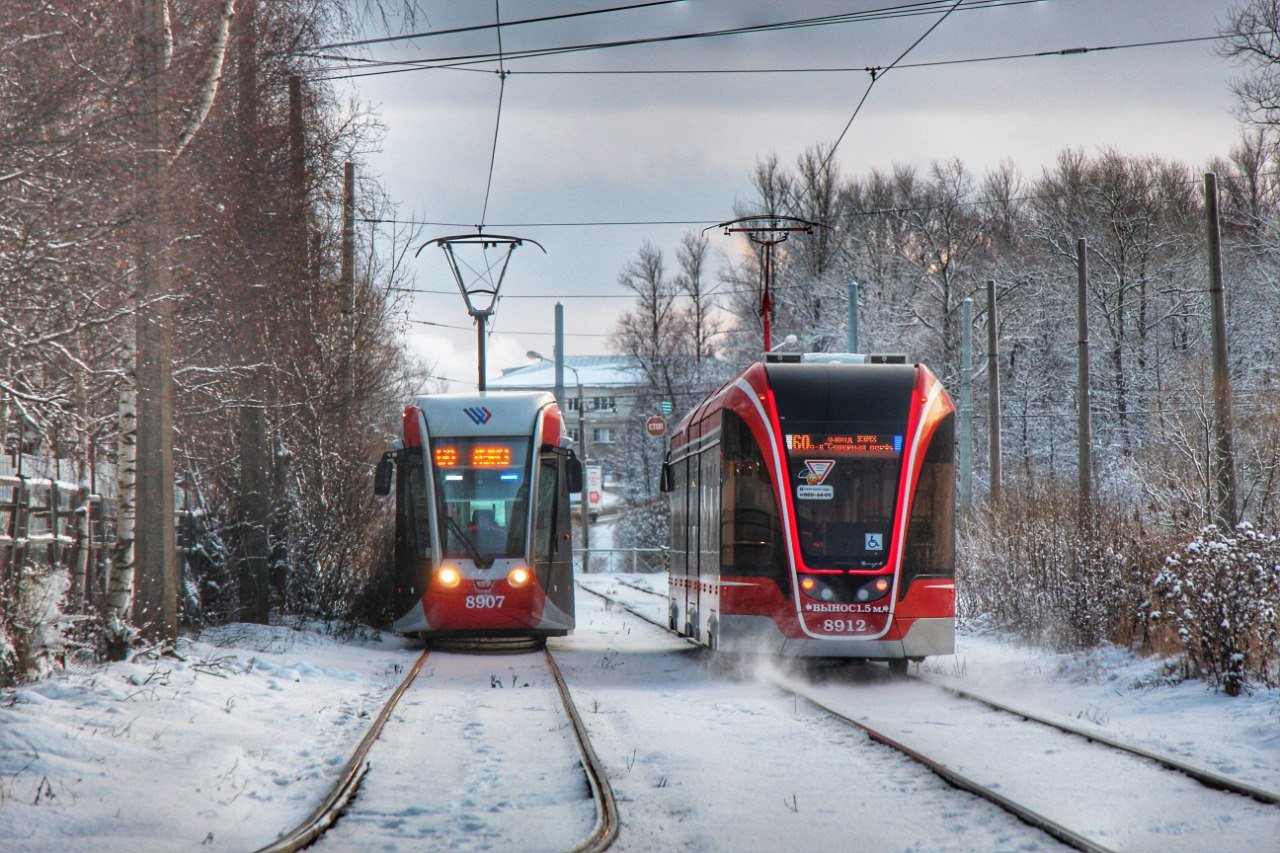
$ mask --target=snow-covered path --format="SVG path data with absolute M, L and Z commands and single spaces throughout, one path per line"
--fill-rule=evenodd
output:
M 322 851 L 445 848 L 460 850 L 515 849 L 533 851 L 570 849 L 589 834 L 595 813 L 568 721 L 543 653 L 472 655 L 432 651 L 418 677 L 405 694 L 369 756 L 370 768 L 352 805 L 313 848 Z
M 184 660 L 142 657 L 129 663 L 79 667 L 0 695 L 0 850 L 250 850 L 268 842 L 314 809 L 418 651 L 395 636 L 335 637 L 316 630 L 242 625 L 213 630 L 182 646 Z M 550 642 L 618 797 L 622 823 L 617 849 L 1056 849 L 1057 843 L 828 716 L 780 692 L 755 666 L 727 673 L 685 642 L 586 592 L 578 596 L 579 628 L 573 636 Z M 322 844 L 328 849 L 563 849 L 585 836 L 593 815 L 567 724 L 537 656 L 440 657 L 431 661 L 369 757 L 374 766 L 352 810 Z M 927 661 L 918 674 L 1181 756 L 1273 791 L 1280 789 L 1280 690 L 1228 699 L 1194 682 L 1169 683 L 1161 663 L 1111 649 L 1088 655 L 1061 655 L 965 633 L 956 657 Z M 1164 771 L 1141 770 L 1189 786 L 1136 809 L 1132 800 L 1101 801 L 1100 787 L 1138 772 L 1076 750 L 1093 748 L 1073 737 L 1070 769 L 1031 773 L 1030 781 L 1090 819 L 1142 814 L 1104 840 L 1123 849 L 1278 849 L 1277 809 L 1216 793 Z M 998 777 L 1004 769 L 980 765 L 1012 751 L 1026 768 L 1047 749 L 1033 724 L 975 709 L 922 683 L 882 679 L 880 669 L 846 667 L 823 681 L 804 675 L 801 686 L 849 712 L 942 751 L 972 774 Z M 665 590 L 665 575 L 583 578 L 663 620 L 665 602 L 622 583 Z M 957 733 L 957 722 L 972 715 L 997 744 Z M 1222 832 L 1205 836 L 1217 813 Z

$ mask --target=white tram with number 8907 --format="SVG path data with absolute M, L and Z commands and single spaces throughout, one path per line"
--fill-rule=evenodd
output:
M 378 465 L 375 491 L 383 496 L 395 491 L 395 631 L 427 637 L 541 637 L 566 635 L 575 627 L 569 493 L 582 491 L 582 465 L 571 450 L 563 446 L 562 413 L 549 393 L 484 393 L 477 395 L 434 395 L 415 398 L 405 409 L 402 437 Z

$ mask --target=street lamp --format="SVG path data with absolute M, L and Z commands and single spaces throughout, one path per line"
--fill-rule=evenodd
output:
M 579 456 L 585 472 L 587 461 L 587 436 L 585 428 L 585 406 L 583 385 L 577 369 L 562 362 L 561 366 L 573 372 L 577 388 L 577 401 L 580 447 L 581 451 Z M 589 488 L 584 490 L 580 503 L 582 536 L 583 568 L 584 573 L 588 572 L 589 548 L 589 502 L 590 495 Z M 556 365 L 557 362 L 544 356 L 539 352 L 531 350 L 526 353 L 527 357 Z

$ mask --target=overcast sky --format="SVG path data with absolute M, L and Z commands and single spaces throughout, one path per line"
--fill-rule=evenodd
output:
M 489 348 L 490 375 L 523 362 L 530 348 L 551 355 L 554 294 L 565 294 L 568 355 L 610 352 L 608 332 L 629 303 L 615 279 L 646 239 L 670 253 L 686 226 L 537 226 L 533 223 L 694 219 L 709 224 L 732 217 L 735 200 L 751 197 L 750 174 L 757 161 L 773 153 L 788 164 L 808 147 L 835 140 L 868 83 L 865 71 L 752 75 L 536 75 L 532 71 L 840 67 L 887 66 L 940 16 L 932 15 L 619 48 L 509 62 L 485 230 L 535 239 L 548 249 L 520 248 L 511 261 Z M 1065 147 L 1160 155 L 1199 167 L 1208 157 L 1225 155 L 1241 133 L 1229 85 L 1240 70 L 1216 55 L 1214 41 L 1181 45 L 893 71 L 878 82 L 836 155 L 844 175 L 957 157 L 978 174 L 1008 159 L 1032 178 Z M 368 166 L 400 205 L 400 216 L 454 225 L 429 226 L 424 238 L 471 231 L 482 215 L 500 82 L 490 71 L 441 69 L 368 77 L 341 83 L 378 110 L 388 129 L 382 150 L 369 155 Z M 953 13 L 903 61 L 909 63 L 1214 35 L 1236 0 L 1046 0 Z M 700 31 L 896 6 L 905 0 L 688 0 L 654 8 L 502 29 L 504 51 Z M 460 390 L 475 386 L 475 334 L 439 250 L 428 249 L 416 264 L 417 288 L 448 293 L 415 295 L 408 316 L 463 328 L 411 326 L 409 343 Z M 489 30 L 370 47 L 361 55 L 381 59 L 420 59 L 493 51 L 496 33 Z M 491 0 L 423 0 L 423 31 L 493 22 Z M 636 0 L 500 0 L 503 20 L 625 5 Z M 712 248 L 729 251 L 731 238 L 715 235 Z

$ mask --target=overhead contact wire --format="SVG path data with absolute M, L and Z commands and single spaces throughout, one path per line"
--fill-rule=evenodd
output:
M 954 4 L 946 10 L 940 18 L 936 21 L 909 46 L 888 66 L 877 73 L 876 69 L 870 70 L 871 80 L 845 126 L 831 147 L 818 171 L 821 175 L 825 171 L 838 148 L 844 139 L 875 85 L 883 76 L 894 68 L 923 41 L 965 1 L 957 0 Z
M 499 64 L 498 75 L 500 85 L 498 102 L 491 150 L 491 154 L 481 219 L 476 231 L 482 231 L 487 217 L 487 207 L 489 202 L 496 159 L 496 152 L 500 127 L 505 88 L 505 81 L 507 73 L 503 64 L 503 53 L 501 29 L 500 0 L 495 0 L 495 15 L 497 22 L 496 30 L 498 49 L 498 60 Z

